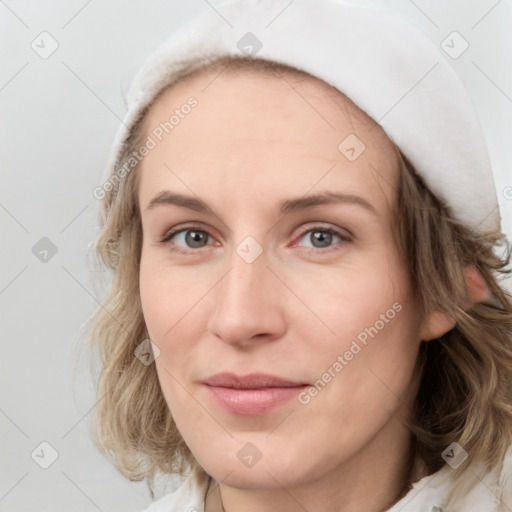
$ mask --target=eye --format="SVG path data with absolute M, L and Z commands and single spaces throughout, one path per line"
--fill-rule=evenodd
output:
M 191 226 L 191 227 L 173 230 L 167 233 L 160 242 L 163 243 L 168 243 L 172 241 L 172 245 L 177 246 L 176 250 L 180 252 L 187 252 L 186 249 L 198 249 L 206 246 L 210 237 L 208 233 L 196 226 Z
M 343 241 L 347 242 L 351 241 L 350 236 L 332 228 L 321 226 L 306 229 L 301 231 L 299 240 L 304 240 L 310 243 L 313 249 L 318 249 L 324 252 L 329 252 L 321 250 L 325 249 L 335 250 L 337 249 L 330 249 L 333 244 Z
M 296 243 L 292 246 L 303 246 L 308 247 L 307 243 L 310 243 L 309 247 L 314 251 L 327 252 L 339 249 L 334 245 L 345 245 L 338 243 L 342 241 L 349 242 L 352 240 L 350 235 L 330 227 L 322 226 L 304 227 L 299 234 L 299 240 L 305 240 L 306 243 Z M 210 238 L 212 238 L 205 230 L 198 226 L 190 226 L 185 228 L 177 228 L 166 233 L 160 241 L 163 244 L 171 245 L 171 250 L 185 254 L 207 246 Z

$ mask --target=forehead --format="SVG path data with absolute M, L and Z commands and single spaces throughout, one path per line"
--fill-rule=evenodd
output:
M 144 119 L 143 128 L 144 137 L 155 139 L 156 145 L 140 164 L 139 187 L 141 206 L 158 187 L 171 186 L 185 192 L 188 184 L 197 194 L 218 195 L 230 185 L 236 188 L 243 197 L 242 188 L 251 187 L 253 201 L 260 196 L 304 194 L 309 190 L 334 188 L 345 193 L 363 192 L 381 204 L 381 209 L 389 205 L 394 193 L 398 170 L 398 160 L 395 148 L 381 128 L 349 99 L 333 87 L 318 79 L 305 74 L 291 72 L 281 76 L 244 69 L 220 71 L 206 69 L 167 89 L 153 104 Z M 191 97 L 197 104 L 192 108 L 185 108 Z

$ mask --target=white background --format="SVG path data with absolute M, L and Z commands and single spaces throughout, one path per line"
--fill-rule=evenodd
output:
M 0 189 L 0 218 L 2 234 L 0 301 L 3 333 L 0 362 L 0 436 L 2 461 L 0 465 L 0 512 L 61 511 L 140 511 L 151 501 L 144 484 L 127 482 L 94 448 L 89 436 L 90 421 L 96 400 L 87 357 L 79 351 L 84 342 L 80 329 L 100 298 L 87 248 L 97 233 L 98 205 L 91 192 L 100 183 L 108 148 L 125 112 L 123 94 L 146 56 L 191 17 L 220 3 L 203 0 L 113 0 L 23 1 L 7 0 L 0 3 L 0 72 L 0 155 L 2 183 Z M 512 233 L 512 193 L 507 201 L 504 191 L 511 186 L 512 82 L 510 59 L 512 52 L 512 3 L 508 0 L 385 0 L 390 9 L 406 14 L 439 45 L 455 29 L 469 42 L 469 49 L 455 61 L 447 57 L 468 87 L 488 139 L 503 220 L 503 232 Z M 48 469 L 41 469 L 30 456 L 43 440 L 53 445 L 59 457 Z M 30 46 L 43 30 L 49 32 L 59 45 L 53 54 L 44 60 Z M 48 237 L 57 248 L 57 253 L 44 264 L 31 251 L 41 237 Z M 290 7 L 290 0 L 276 0 L 275 14 Z

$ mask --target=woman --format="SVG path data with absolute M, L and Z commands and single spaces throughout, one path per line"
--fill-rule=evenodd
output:
M 512 432 L 512 302 L 497 279 L 510 260 L 510 251 L 501 259 L 492 250 L 503 241 L 493 180 L 484 141 L 462 85 L 434 47 L 411 26 L 371 8 L 330 0 L 299 0 L 276 18 L 273 2 L 230 0 L 172 38 L 149 59 L 132 86 L 127 115 L 114 144 L 105 182 L 94 194 L 102 200 L 102 230 L 95 246 L 101 261 L 113 270 L 112 291 L 94 318 L 92 340 L 102 356 L 94 441 L 128 479 L 147 479 L 151 491 L 156 472 L 186 476 L 181 488 L 154 503 L 147 511 L 339 511 L 511 510 Z

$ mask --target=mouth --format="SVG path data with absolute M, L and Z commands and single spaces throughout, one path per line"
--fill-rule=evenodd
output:
M 213 376 L 203 381 L 214 404 L 234 414 L 254 416 L 264 414 L 284 404 L 295 397 L 310 384 L 286 379 L 273 375 L 257 373 L 241 376 L 230 373 L 221 373 Z

